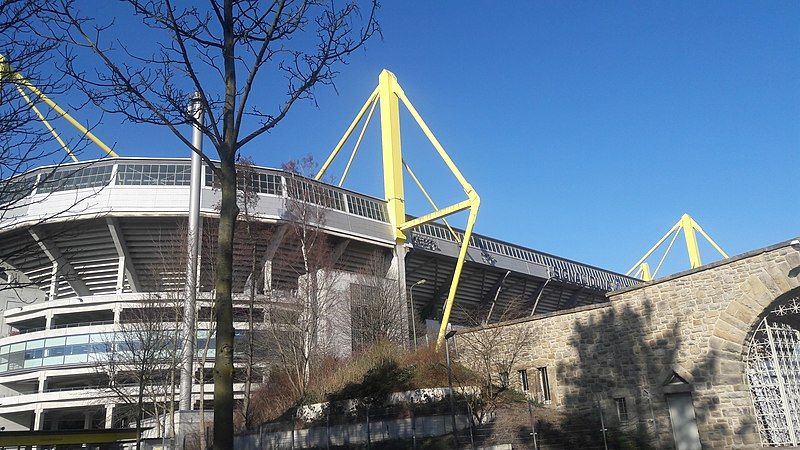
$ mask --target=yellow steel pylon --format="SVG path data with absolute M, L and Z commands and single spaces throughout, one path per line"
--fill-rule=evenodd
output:
M 437 349 L 441 348 L 446 333 L 450 315 L 480 204 L 480 198 L 477 193 L 464 177 L 405 94 L 393 73 L 383 69 L 380 75 L 378 85 L 361 108 L 356 116 L 317 174 L 315 179 L 321 179 L 364 116 L 369 111 L 343 173 L 339 186 L 343 183 L 359 147 L 366 128 L 378 103 L 380 107 L 382 153 L 385 199 L 388 205 L 389 221 L 393 228 L 396 244 L 403 244 L 406 239 L 406 231 L 418 226 L 441 219 L 445 222 L 460 244 L 460 249 L 437 340 Z M 400 101 L 404 105 L 463 189 L 467 197 L 465 200 L 442 208 L 438 208 L 402 156 L 400 125 Z M 408 171 L 413 179 L 435 211 L 412 220 L 406 220 L 403 175 L 404 168 Z M 459 237 L 446 221 L 445 217 L 469 209 L 469 214 L 463 237 Z
M 2 54 L 0 54 L 0 82 L 7 78 L 15 87 L 20 95 L 36 114 L 54 138 L 63 148 L 73 161 L 77 162 L 78 160 L 74 153 L 63 140 L 58 133 L 27 94 L 23 88 L 27 89 L 51 108 L 61 117 L 65 119 L 84 136 L 85 136 L 111 157 L 118 157 L 118 154 L 46 95 L 33 85 L 17 71 L 11 67 Z
M 695 268 L 701 266 L 702 262 L 698 245 L 696 233 L 700 233 L 724 259 L 729 257 L 722 249 L 702 228 L 692 217 L 687 214 L 683 214 L 677 223 L 671 227 L 657 243 L 638 261 L 631 268 L 625 275 L 633 275 L 646 281 L 650 281 L 654 278 L 661 267 L 681 231 L 683 232 L 686 244 L 690 268 Z M 654 271 L 651 272 L 649 264 L 645 262 L 671 235 L 672 237 L 670 242 Z

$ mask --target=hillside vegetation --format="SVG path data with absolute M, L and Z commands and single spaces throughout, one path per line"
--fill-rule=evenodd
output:
M 391 342 L 380 342 L 347 358 L 327 358 L 320 363 L 320 368 L 309 381 L 308 393 L 305 398 L 293 398 L 287 383 L 287 375 L 280 369 L 272 370 L 268 379 L 253 395 L 254 424 L 264 423 L 284 417 L 295 410 L 298 406 L 329 401 L 333 402 L 351 399 L 361 399 L 375 405 L 383 404 L 390 393 L 420 389 L 448 386 L 447 371 L 443 352 L 436 352 L 431 345 L 415 350 L 406 350 Z M 466 385 L 477 378 L 473 373 L 457 363 L 452 364 L 454 379 L 460 385 Z

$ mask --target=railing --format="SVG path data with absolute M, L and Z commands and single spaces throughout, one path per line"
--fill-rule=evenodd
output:
M 81 390 L 96 389 L 103 389 L 108 388 L 105 386 L 88 385 L 84 386 L 77 386 L 57 388 L 46 388 L 42 393 L 60 392 L 73 391 Z
M 482 252 L 487 263 L 493 263 L 492 258 L 489 252 L 506 256 L 515 259 L 542 265 L 549 268 L 550 277 L 554 279 L 578 284 L 607 291 L 628 287 L 637 284 L 638 280 L 608 271 L 585 265 L 544 253 L 473 234 L 470 240 L 470 247 L 476 248 Z M 447 227 L 436 224 L 425 224 L 413 229 L 414 241 L 416 246 L 417 235 L 421 235 L 431 238 L 445 240 L 455 243 L 456 239 Z M 456 230 L 459 240 L 463 238 L 463 234 Z M 430 244 L 422 243 L 423 248 L 428 248 Z
M 46 329 L 46 327 L 32 327 L 34 328 L 19 329 L 13 328 L 11 333 L 10 334 L 10 335 L 14 335 L 25 334 L 40 331 L 42 331 Z
M 27 183 L 22 191 L 15 194 L 20 198 L 30 195 L 86 188 L 102 188 L 108 185 L 161 187 L 168 186 L 188 186 L 189 161 L 178 159 L 170 160 L 127 159 L 123 160 L 101 160 L 36 169 L 16 178 Z M 368 196 L 355 193 L 301 176 L 274 169 L 252 167 L 247 170 L 252 173 L 250 182 L 252 189 L 260 195 L 268 195 L 282 197 L 292 196 L 292 185 L 307 185 L 319 190 L 321 195 L 311 195 L 310 202 L 328 208 L 337 209 L 347 213 L 387 223 L 386 202 Z M 214 174 L 204 167 L 204 186 L 208 188 L 215 185 Z
M 78 322 L 61 324 L 55 325 L 51 325 L 50 329 L 56 329 L 76 327 L 87 326 L 105 325 L 114 324 L 114 319 L 110 320 L 98 321 Z

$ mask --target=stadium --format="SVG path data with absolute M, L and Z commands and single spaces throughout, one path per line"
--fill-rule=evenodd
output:
M 379 83 L 316 176 L 243 164 L 237 168 L 240 211 L 233 251 L 235 398 L 244 401 L 248 387 L 264 382 L 278 341 L 300 335 L 339 357 L 350 355 L 382 336 L 416 347 L 420 341 L 434 345 L 494 334 L 500 343 L 514 342 L 520 353 L 495 376 L 546 411 L 560 414 L 562 423 L 588 426 L 595 442 L 605 442 L 607 429 L 641 437 L 656 446 L 738 448 L 800 444 L 800 325 L 800 242 L 796 239 L 730 257 L 686 214 L 634 265 L 632 277 L 471 232 L 481 200 L 419 115 L 389 71 L 383 71 Z M 0 416 L 7 431 L 64 432 L 83 430 L 127 430 L 144 424 L 151 439 L 203 420 L 213 407 L 212 363 L 215 352 L 213 305 L 220 190 L 214 175 L 195 152 L 191 158 L 109 158 L 36 168 L 5 181 L 0 204 L 0 301 L 5 302 L 0 350 Z M 463 189 L 467 199 L 439 209 L 401 156 L 399 104 L 403 104 Z M 380 104 L 384 194 L 380 199 L 341 187 L 376 105 Z M 667 253 L 683 231 L 692 269 L 655 279 L 645 260 L 672 235 Z M 338 186 L 319 180 L 362 120 L 364 124 Z M 147 360 L 157 361 L 146 383 L 136 374 L 134 356 L 146 348 L 144 328 L 167 338 Z M 403 179 L 408 174 L 434 209 L 418 218 L 406 215 Z M 703 236 L 725 259 L 703 265 L 695 232 Z M 309 296 L 336 298 L 325 314 L 309 317 L 318 303 L 308 303 Z M 138 394 L 140 407 L 147 406 L 146 423 L 134 424 L 130 408 Z M 469 209 L 465 229 L 453 228 L 444 218 Z M 462 363 L 481 359 L 467 348 L 456 356 Z M 259 429 L 236 437 L 242 442 L 257 442 Z M 522 433 L 522 446 L 536 440 L 534 431 Z M 558 448 L 576 448 L 568 435 Z M 296 325 L 310 323 L 315 329 L 297 332 Z M 196 126 L 194 148 L 201 148 L 202 139 Z M 179 414 L 177 425 L 166 421 Z
M 185 252 L 191 165 L 188 159 L 116 158 L 37 168 L 16 180 L 29 189 L 2 218 L 0 240 L 5 282 L 23 287 L 5 292 L 4 336 L 0 341 L 0 383 L 4 391 L 0 412 L 8 429 L 57 430 L 112 427 L 118 425 L 114 410 L 118 396 L 104 389 L 97 356 L 106 352 L 114 330 L 138 309 L 152 306 L 154 295 L 169 299 L 169 293 L 182 290 L 186 278 L 184 259 L 176 262 Z M 575 307 L 606 302 L 607 291 L 633 286 L 637 280 L 613 272 L 480 235 L 472 236 L 451 320 L 454 327 L 533 316 Z M 267 238 L 257 243 L 256 254 L 271 290 L 294 290 L 303 270 L 271 262 L 287 260 L 295 244 L 283 228 L 287 223 L 287 204 L 300 185 L 314 186 L 318 205 L 325 209 L 324 235 L 330 244 L 331 268 L 342 273 L 359 274 L 376 252 L 391 255 L 395 242 L 387 216 L 385 201 L 274 169 L 253 168 L 252 179 L 258 199 L 251 216 Z M 459 249 L 453 234 L 443 225 L 425 224 L 412 230 L 406 245 L 404 312 L 409 318 L 412 310 L 422 328 L 437 329 Z M 204 315 L 212 295 L 213 245 L 202 244 L 200 253 L 198 342 L 207 339 L 208 315 Z M 218 195 L 211 174 L 204 172 L 201 209 L 205 236 L 214 228 Z M 234 291 L 245 294 L 251 272 L 250 259 L 241 249 L 235 258 Z M 195 382 L 192 403 L 197 408 L 202 388 Z M 202 386 L 207 404 L 213 399 L 213 386 Z M 349 352 L 356 343 L 339 340 L 340 351 Z M 247 328 L 238 307 L 236 329 Z M 401 330 L 410 338 L 411 328 L 405 320 Z M 427 336 L 426 330 L 415 330 L 421 339 Z M 243 382 L 234 386 L 241 398 Z M 259 284 L 260 295 L 264 293 L 264 283 Z

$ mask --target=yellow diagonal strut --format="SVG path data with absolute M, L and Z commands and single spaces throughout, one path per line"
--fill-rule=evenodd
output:
M 112 157 L 118 157 L 117 153 L 51 99 L 32 84 L 17 71 L 12 68 L 5 59 L 3 55 L 0 55 L 0 79 L 7 76 L 16 87 L 21 96 L 42 121 L 45 126 L 73 160 L 77 161 L 76 157 L 66 144 L 24 91 L 22 88 L 25 88 L 46 104 L 57 113 L 59 117 L 63 117 L 68 122 L 83 135 L 85 136 L 107 154 Z
M 336 157 L 365 114 L 376 102 L 380 103 L 380 113 L 383 168 L 385 198 L 387 202 L 389 221 L 393 228 L 396 244 L 403 244 L 406 239 L 405 231 L 423 224 L 433 222 L 462 211 L 470 210 L 462 240 L 451 229 L 460 248 L 455 270 L 446 302 L 437 341 L 437 349 L 442 347 L 468 248 L 480 205 L 480 197 L 474 189 L 466 180 L 403 91 L 393 73 L 383 70 L 379 76 L 379 84 L 363 105 L 350 125 L 317 174 L 315 179 L 320 179 L 330 167 Z M 401 102 L 406 108 L 465 192 L 467 199 L 439 209 L 403 159 L 401 145 L 399 106 Z M 404 166 L 434 209 L 433 212 L 412 220 L 406 220 L 403 175 Z M 363 127 L 354 151 L 354 154 L 363 136 Z M 345 170 L 349 170 L 353 156 L 350 157 Z
M 701 257 L 697 240 L 696 232 L 700 234 L 723 258 L 729 258 L 728 254 L 709 236 L 691 216 L 687 214 L 683 214 L 677 223 L 676 223 L 646 252 L 644 256 L 631 267 L 626 274 L 627 275 L 634 273 L 641 276 L 644 281 L 650 281 L 657 273 L 667 255 L 670 251 L 679 233 L 683 232 L 687 249 L 687 253 L 691 270 L 702 265 Z M 649 269 L 649 265 L 645 262 L 671 235 L 672 239 L 656 268 L 651 274 Z

